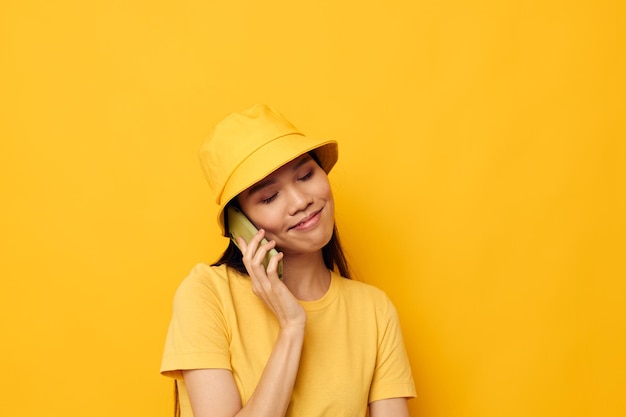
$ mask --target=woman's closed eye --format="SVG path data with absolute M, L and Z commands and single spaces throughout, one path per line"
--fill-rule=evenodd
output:
M 264 187 L 260 187 L 264 189 L 260 192 L 261 196 L 259 200 L 261 204 L 268 204 L 274 201 L 279 196 L 280 192 L 276 191 L 272 193 L 272 188 L 278 188 L 273 183 Z M 315 172 L 315 168 L 310 168 L 304 175 L 295 177 L 298 182 L 305 182 L 309 180 L 313 177 Z
M 297 179 L 300 181 L 306 181 L 312 177 L 314 172 L 314 171 L 312 168 L 311 170 L 307 172 L 308 173 Z
M 279 193 L 276 193 L 266 198 L 261 199 L 261 203 L 264 204 L 268 204 L 275 200 L 277 198 L 278 194 Z

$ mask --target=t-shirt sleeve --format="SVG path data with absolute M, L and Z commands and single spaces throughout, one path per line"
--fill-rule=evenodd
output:
M 416 396 L 415 387 L 398 317 L 396 309 L 386 296 L 385 302 L 379 317 L 378 326 L 379 337 L 377 358 L 369 396 L 369 402 L 390 398 L 404 397 L 411 398 Z
M 178 288 L 174 297 L 172 316 L 167 334 L 161 366 L 161 374 L 176 378 L 181 378 L 181 370 L 214 368 L 231 369 L 229 353 L 229 331 L 223 312 L 223 299 L 220 286 L 226 286 L 224 277 L 217 273 L 213 268 L 206 265 L 197 265 Z

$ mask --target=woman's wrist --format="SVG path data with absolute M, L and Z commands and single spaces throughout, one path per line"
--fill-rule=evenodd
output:
M 289 343 L 287 344 L 292 344 L 296 343 L 300 345 L 303 343 L 305 332 L 305 323 L 296 325 L 296 324 L 283 327 L 280 329 L 277 342 L 283 341 Z

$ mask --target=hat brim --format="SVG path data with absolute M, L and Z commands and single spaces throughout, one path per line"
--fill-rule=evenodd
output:
M 338 160 L 338 146 L 335 140 L 320 140 L 293 133 L 281 136 L 266 144 L 248 156 L 234 171 L 226 183 L 219 201 L 218 222 L 221 227 L 223 236 L 227 236 L 224 220 L 224 210 L 227 204 L 239 194 L 258 182 L 282 166 L 304 154 L 313 151 L 325 172 L 328 174 Z

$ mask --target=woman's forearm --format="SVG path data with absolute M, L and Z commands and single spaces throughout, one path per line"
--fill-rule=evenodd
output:
M 242 408 L 242 401 L 231 371 L 223 369 L 195 369 L 182 371 L 193 413 L 197 417 L 281 417 L 285 415 L 291 398 L 292 392 L 298 372 L 304 335 L 304 326 L 298 326 L 281 329 L 258 384 L 247 403 Z
M 288 407 L 298 372 L 305 331 L 304 325 L 280 330 L 274 347 L 258 384 L 250 399 L 237 415 L 241 417 L 271 417 L 284 416 Z

